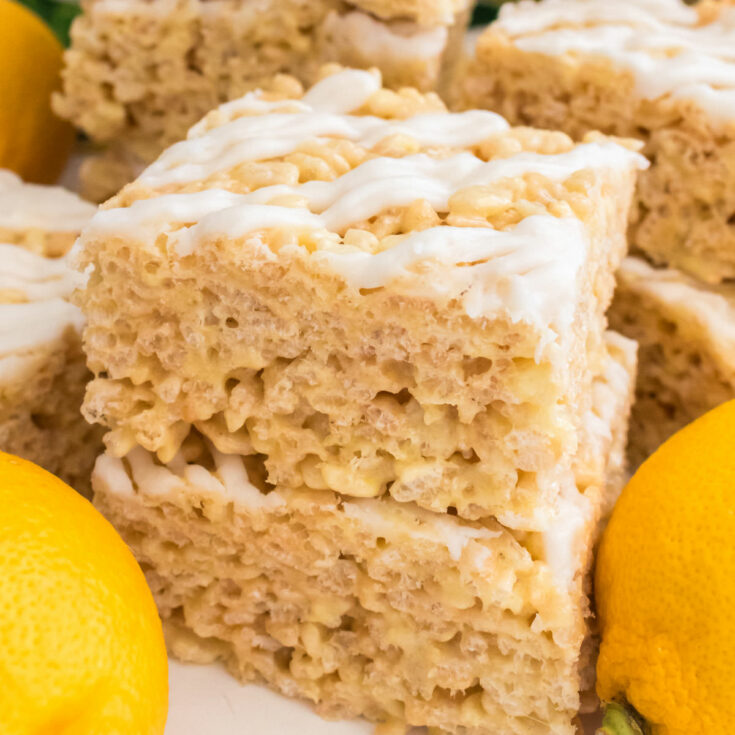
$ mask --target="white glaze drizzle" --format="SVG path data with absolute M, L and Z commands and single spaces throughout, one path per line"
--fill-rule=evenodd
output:
M 587 246 L 579 221 L 537 217 L 508 232 L 497 232 L 488 227 L 460 228 L 439 227 L 412 234 L 382 253 L 369 253 L 341 245 L 339 236 L 350 224 L 423 197 L 439 212 L 447 212 L 451 195 L 462 189 L 532 172 L 560 181 L 583 169 L 610 169 L 625 172 L 648 165 L 644 158 L 613 143 L 589 143 L 557 155 L 526 153 L 486 162 L 466 151 L 443 159 L 422 154 L 400 158 L 380 157 L 368 161 L 333 181 L 267 187 L 244 195 L 213 189 L 191 194 L 171 194 L 134 202 L 130 207 L 99 211 L 84 236 L 129 237 L 153 247 L 159 234 L 169 233 L 168 244 L 181 257 L 192 254 L 201 240 L 217 237 L 237 238 L 278 227 L 306 231 L 319 243 L 313 256 L 357 288 L 375 288 L 400 279 L 402 288 L 460 298 L 473 318 L 504 308 L 511 319 L 538 325 L 544 335 L 540 349 L 569 327 L 573 299 L 548 299 L 552 289 L 538 290 L 524 284 L 540 286 L 543 273 L 547 283 L 564 283 L 572 289 Z M 140 178 L 141 184 L 168 181 L 168 176 L 202 176 L 240 161 L 246 147 L 246 158 L 271 157 L 317 133 L 353 137 L 370 146 L 388 134 L 410 135 L 425 145 L 469 146 L 509 127 L 501 117 L 484 112 L 423 114 L 401 121 L 346 114 L 362 106 L 381 85 L 377 73 L 345 70 L 316 84 L 289 113 L 255 94 L 230 105 L 230 115 L 252 109 L 264 113 L 241 117 L 209 130 L 204 123 L 190 139 L 172 148 Z M 472 261 L 473 268 L 453 268 L 447 277 L 426 279 L 415 268 L 421 262 L 455 265 Z M 277 206 L 279 196 L 296 196 L 308 206 Z M 248 245 L 263 245 L 259 238 L 250 237 Z
M 443 294 L 447 298 L 460 297 L 469 316 L 476 319 L 488 314 L 506 313 L 512 322 L 548 323 L 559 335 L 570 329 L 574 314 L 574 301 L 557 296 L 574 288 L 588 247 L 582 224 L 577 219 L 546 216 L 532 216 L 522 220 L 513 230 L 502 231 L 486 228 L 441 226 L 408 235 L 388 250 L 375 254 L 363 252 L 341 253 L 319 251 L 312 256 L 326 263 L 356 289 L 373 289 L 390 282 L 394 289 L 411 293 Z M 416 269 L 416 264 L 427 261 L 445 265 L 467 264 L 463 267 L 442 269 L 442 278 L 431 278 L 430 284 Z M 555 290 L 545 287 L 554 282 Z
M 462 189 L 489 184 L 501 179 L 535 173 L 555 181 L 563 180 L 581 170 L 634 166 L 641 169 L 648 165 L 644 158 L 611 142 L 582 144 L 564 153 L 553 155 L 526 153 L 486 162 L 467 152 L 440 159 L 421 154 L 399 158 L 381 158 L 371 159 L 340 177 L 330 182 L 313 181 L 296 186 L 278 185 L 260 189 L 246 195 L 213 189 L 187 194 L 168 194 L 151 199 L 135 201 L 130 207 L 100 210 L 87 229 L 87 234 L 111 236 L 115 233 L 150 238 L 170 227 L 198 221 L 188 234 L 180 234 L 179 255 L 191 254 L 195 243 L 195 235 L 213 234 L 219 226 L 221 235 L 240 236 L 249 231 L 277 226 L 276 213 L 281 213 L 283 226 L 343 231 L 351 224 L 371 217 L 390 207 L 405 206 L 418 199 L 425 199 L 439 212 L 448 212 L 450 196 Z M 315 213 L 298 208 L 272 206 L 270 202 L 286 195 L 301 196 Z M 223 224 L 215 224 L 218 216 Z
M 602 56 L 634 74 L 638 94 L 645 99 L 656 99 L 667 95 L 693 101 L 717 122 L 729 122 L 735 119 L 735 9 L 722 10 L 717 20 L 705 25 L 700 24 L 697 11 L 678 0 L 627 0 L 549 0 L 539 3 L 523 0 L 519 3 L 505 5 L 493 30 L 509 34 L 517 47 L 525 51 L 556 55 L 572 52 Z
M 276 102 L 261 99 L 260 93 L 251 93 L 218 109 L 216 116 L 218 127 L 209 128 L 208 117 L 192 128 L 187 139 L 172 146 L 144 171 L 138 182 L 153 187 L 199 180 L 248 161 L 260 161 L 287 155 L 310 140 L 323 141 L 332 137 L 349 140 L 370 148 L 387 137 L 398 135 L 411 137 L 425 146 L 466 147 L 477 144 L 497 133 L 505 131 L 510 127 L 498 114 L 478 110 L 452 114 L 442 112 L 419 114 L 404 120 L 389 120 L 372 116 L 347 114 L 360 109 L 382 85 L 378 73 L 355 70 L 345 70 L 319 81 L 296 103 L 291 100 Z M 223 112 L 235 118 L 229 121 Z M 237 118 L 243 112 L 252 113 Z
M 494 113 L 478 110 L 452 114 L 444 113 L 424 113 L 405 120 L 388 120 L 371 116 L 354 116 L 338 113 L 306 110 L 299 112 L 244 116 L 210 130 L 205 136 L 189 138 L 173 145 L 139 177 L 139 182 L 147 186 L 158 187 L 203 179 L 249 161 L 261 161 L 288 155 L 307 142 L 315 140 L 322 142 L 331 137 L 353 141 L 370 149 L 388 136 L 407 136 L 426 146 L 466 147 L 478 144 L 494 134 L 508 129 L 508 123 Z
M 534 173 L 555 181 L 563 180 L 577 172 L 589 168 L 615 167 L 621 160 L 621 146 L 607 142 L 583 144 L 564 153 L 553 155 L 526 153 L 485 162 L 467 151 L 444 158 L 434 158 L 425 154 L 418 154 L 401 158 L 381 158 L 371 159 L 333 181 L 314 181 L 296 186 L 279 185 L 262 188 L 243 196 L 241 203 L 266 204 L 279 197 L 291 195 L 304 198 L 311 211 L 321 214 L 324 228 L 342 233 L 350 224 L 367 219 L 391 207 L 406 206 L 418 199 L 425 199 L 438 213 L 448 212 L 451 195 L 466 188 L 490 184 L 504 178 L 512 178 Z M 641 157 L 631 153 L 630 160 L 642 168 L 648 163 Z
M 718 351 L 728 351 L 735 355 L 735 286 L 728 284 L 716 290 L 703 285 L 675 269 L 654 268 L 640 258 L 628 257 L 622 263 L 618 273 L 619 280 L 625 288 L 641 293 L 647 294 L 661 305 L 672 319 L 694 322 L 702 335 L 718 345 Z
M 38 229 L 53 232 L 67 232 L 74 233 L 80 231 L 93 215 L 97 208 L 66 189 L 55 187 L 24 183 L 17 175 L 9 171 L 0 169 L 0 228 L 23 230 L 30 229 Z
M 6 358 L 15 353 L 26 352 L 58 338 L 69 328 L 79 331 L 83 324 L 83 317 L 79 309 L 65 300 L 80 283 L 82 276 L 71 269 L 64 258 L 54 260 L 44 258 L 14 245 L 0 244 L 0 302 L 2 302 L 3 292 L 12 292 L 15 301 L 19 296 L 23 299 L 23 303 L 0 303 L 0 357 Z M 5 362 L 3 373 L 7 378 L 10 365 L 18 365 L 17 361 Z
M 443 26 L 424 28 L 413 23 L 401 22 L 389 24 L 378 20 L 368 14 L 358 11 L 352 11 L 342 14 L 332 11 L 326 18 L 323 25 L 324 31 L 338 38 L 340 44 L 349 46 L 368 58 L 380 58 L 384 69 L 389 59 L 398 64 L 413 60 L 419 60 L 425 62 L 439 60 L 448 41 L 448 29 Z
M 24 352 L 41 346 L 46 343 L 60 338 L 68 327 L 80 331 L 84 322 L 80 309 L 59 297 L 42 301 L 14 304 L 0 304 L 0 355 L 6 355 L 15 352 Z
M 94 471 L 94 480 L 116 495 L 129 496 L 136 492 L 149 497 L 180 496 L 185 503 L 190 495 L 206 496 L 211 495 L 250 512 L 273 512 L 286 506 L 286 498 L 276 490 L 264 495 L 250 482 L 243 459 L 238 455 L 225 455 L 212 448 L 215 470 L 209 471 L 200 465 L 187 463 L 179 453 L 168 465 L 155 464 L 152 454 L 137 446 L 124 458 L 130 468 L 128 472 L 122 460 L 105 454 L 98 459 Z M 463 522 L 416 507 L 371 498 L 345 500 L 341 510 L 333 509 L 377 536 L 382 536 L 395 543 L 402 543 L 406 537 L 444 546 L 453 560 L 458 562 L 467 547 L 475 543 L 500 537 L 503 532 Z
M 27 301 L 38 301 L 60 297 L 65 299 L 81 282 L 81 275 L 71 269 L 65 258 L 52 259 L 42 257 L 15 245 L 0 244 L 0 291 L 10 290 L 22 293 Z

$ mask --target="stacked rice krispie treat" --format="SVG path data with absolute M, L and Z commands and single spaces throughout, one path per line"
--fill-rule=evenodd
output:
M 10 171 L 0 171 L 0 450 L 21 456 L 35 462 L 57 475 L 82 492 L 88 492 L 92 465 L 101 448 L 101 429 L 85 422 L 80 410 L 86 384 L 90 377 L 82 350 L 80 332 L 83 321 L 81 311 L 66 300 L 81 280 L 63 256 L 97 208 L 64 189 L 25 184 Z
M 85 346 L 95 378 L 87 391 L 85 414 L 110 429 L 94 475 L 95 502 L 120 530 L 148 574 L 175 654 L 192 661 L 222 660 L 243 680 L 260 677 L 283 692 L 313 700 L 321 713 L 429 727 L 445 733 L 572 734 L 581 691 L 590 685 L 593 646 L 589 644 L 588 571 L 599 526 L 621 486 L 627 419 L 635 370 L 635 343 L 606 330 L 605 314 L 626 244 L 626 224 L 637 171 L 647 161 L 626 147 L 597 135 L 578 145 L 564 134 L 512 127 L 490 112 L 448 113 L 436 95 L 384 89 L 378 72 L 327 69 L 315 87 L 293 98 L 258 91 L 225 105 L 209 115 L 97 213 L 80 240 L 80 266 L 90 273 L 80 301 L 86 316 Z
M 303 82 L 313 82 L 320 66 L 328 60 L 360 68 L 379 67 L 389 87 L 408 85 L 430 91 L 444 85 L 459 54 L 472 0 L 189 0 L 85 0 L 83 15 L 74 22 L 71 49 L 67 52 L 63 94 L 55 102 L 56 113 L 72 121 L 93 140 L 108 147 L 108 152 L 85 163 L 81 172 L 86 194 L 99 201 L 116 192 L 167 146 L 183 138 L 188 128 L 214 107 L 257 87 L 285 83 L 272 78 L 279 73 L 293 74 Z
M 525 1 L 503 7 L 498 20 L 484 32 L 454 96 L 458 107 L 480 107 L 500 112 L 513 122 L 561 130 L 580 140 L 589 130 L 642 139 L 652 166 L 641 175 L 630 226 L 630 243 L 634 252 L 655 266 L 669 268 L 661 272 L 649 269 L 644 261 L 630 262 L 621 277 L 621 289 L 611 318 L 622 332 L 639 340 L 642 346 L 637 405 L 631 433 L 631 453 L 640 461 L 675 430 L 723 400 L 734 396 L 735 375 L 710 329 L 701 332 L 695 346 L 685 335 L 695 323 L 719 324 L 722 302 L 717 285 L 735 278 L 735 14 L 731 3 L 702 2 L 690 6 L 679 0 L 544 0 L 540 3 Z M 688 329 L 670 329 L 685 320 Z M 677 303 L 672 294 L 689 300 Z

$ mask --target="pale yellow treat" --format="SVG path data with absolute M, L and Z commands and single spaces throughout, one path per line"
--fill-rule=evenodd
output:
M 376 74 L 348 69 L 327 77 L 297 102 L 253 94 L 213 112 L 97 214 L 81 238 L 81 265 L 91 272 L 80 301 L 88 319 L 84 343 L 95 378 L 87 392 L 85 415 L 111 428 L 106 442 L 119 457 L 138 444 L 169 462 L 194 425 L 222 451 L 264 455 L 270 483 L 368 497 L 389 494 L 397 500 L 474 519 L 494 514 L 502 523 L 531 530 L 543 525 L 561 488 L 574 486 L 572 466 L 583 418 L 591 403 L 591 382 L 603 359 L 604 314 L 612 295 L 614 272 L 625 250 L 625 224 L 636 171 L 643 158 L 604 138 L 576 146 L 564 134 L 510 128 L 502 118 L 487 112 L 448 114 L 435 96 L 383 90 Z
M 165 147 L 184 137 L 189 126 L 219 104 L 270 83 L 277 73 L 289 73 L 308 83 L 315 81 L 320 64 L 332 61 L 363 68 L 380 67 L 389 86 L 414 86 L 427 91 L 445 85 L 459 52 L 471 3 L 467 0 L 299 0 L 268 0 L 256 4 L 248 0 L 88 0 L 72 29 L 72 47 L 67 51 L 63 93 L 54 100 L 55 110 L 109 150 L 81 169 L 85 192 L 101 201 L 139 174 L 140 167 L 154 159 Z
M 639 258 L 627 258 L 618 272 L 618 288 L 609 315 L 613 327 L 640 343 L 639 374 L 630 432 L 629 455 L 632 467 L 636 467 L 673 433 L 714 407 L 735 397 L 735 285 L 707 286 L 672 269 L 654 269 Z
M 80 408 L 86 384 L 90 377 L 81 348 L 80 332 L 83 321 L 81 311 L 66 300 L 81 280 L 63 257 L 44 257 L 44 254 L 57 256 L 70 246 L 84 223 L 96 209 L 63 189 L 24 184 L 11 172 L 0 171 L 0 237 L 11 242 L 0 243 L 0 450 L 25 457 L 56 474 L 80 491 L 87 492 L 93 462 L 101 447 L 101 430 L 84 421 Z
M 641 177 L 630 229 L 631 247 L 644 252 L 654 263 L 669 265 L 712 283 L 735 277 L 735 88 L 735 12 L 730 3 L 705 2 L 690 6 L 679 0 L 544 0 L 539 3 L 526 1 L 504 5 L 499 18 L 480 38 L 474 58 L 453 87 L 456 106 L 497 110 L 512 122 L 562 130 L 578 139 L 591 130 L 639 138 L 645 142 L 644 152 L 653 164 Z
M 95 475 L 95 501 L 120 530 L 149 574 L 175 654 L 194 661 L 222 658 L 241 679 L 263 678 L 283 692 L 313 700 L 323 714 L 421 726 L 452 735 L 571 735 L 582 691 L 591 688 L 595 650 L 588 608 L 589 567 L 595 539 L 624 479 L 624 443 L 635 368 L 635 343 L 605 331 L 615 274 L 626 248 L 625 233 L 635 178 L 646 159 L 619 143 L 595 134 L 577 146 L 565 134 L 515 127 L 489 112 L 448 113 L 436 95 L 384 89 L 377 72 L 330 68 L 305 95 L 288 90 L 251 93 L 212 112 L 99 211 L 80 238 L 77 261 L 89 278 L 78 299 L 87 318 L 85 346 L 94 375 L 83 410 L 110 429 Z
M 269 485 L 262 456 L 224 454 L 194 431 L 166 465 L 139 447 L 120 460 L 108 453 L 99 458 L 94 475 L 95 503 L 114 523 L 139 558 L 155 593 L 173 653 L 184 660 L 203 662 L 221 659 L 240 680 L 263 679 L 284 693 L 313 701 L 321 714 L 330 717 L 364 716 L 373 720 L 434 728 L 431 732 L 484 735 L 573 735 L 580 690 L 590 687 L 592 647 L 583 646 L 589 633 L 588 572 L 605 498 L 620 490 L 627 417 L 634 382 L 635 344 L 610 333 L 604 370 L 594 383 L 595 402 L 587 417 L 577 471 L 577 500 L 560 499 L 555 520 L 542 534 L 511 531 L 492 518 L 479 523 L 430 512 L 386 498 L 347 499 L 335 493 Z

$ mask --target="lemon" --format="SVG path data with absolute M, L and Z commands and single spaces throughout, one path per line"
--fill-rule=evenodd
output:
M 62 47 L 46 24 L 32 12 L 13 0 L 0 0 L 0 168 L 12 169 L 25 180 L 41 183 L 52 183 L 58 178 L 68 158 L 74 139 L 74 132 L 71 126 L 54 115 L 50 107 L 51 95 L 60 88 L 60 72 L 62 64 Z
M 643 731 L 658 735 L 710 735 L 729 732 L 735 717 L 735 457 L 735 401 L 730 401 L 701 417 L 667 441 L 640 467 L 623 492 L 602 541 L 597 564 L 595 588 L 602 638 L 598 669 L 598 694 L 603 701 L 628 702 L 646 723 L 642 727 L 630 719 L 625 726 L 618 720 L 619 708 L 611 711 L 606 732 L 617 733 Z
M 160 735 L 164 729 L 168 700 L 167 659 L 160 620 L 146 581 L 132 554 L 110 524 L 88 502 L 60 480 L 32 463 L 0 452 L 0 696 L 0 732 L 4 735 Z

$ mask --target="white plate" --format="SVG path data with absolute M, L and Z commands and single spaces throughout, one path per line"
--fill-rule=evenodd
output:
M 283 697 L 259 685 L 241 685 L 219 666 L 196 666 L 170 661 L 170 707 L 166 735 L 281 735 L 288 732 L 300 735 L 372 735 L 374 726 L 362 721 L 329 722 L 318 717 L 306 704 Z M 586 730 L 587 735 L 593 735 L 598 717 L 589 718 Z

